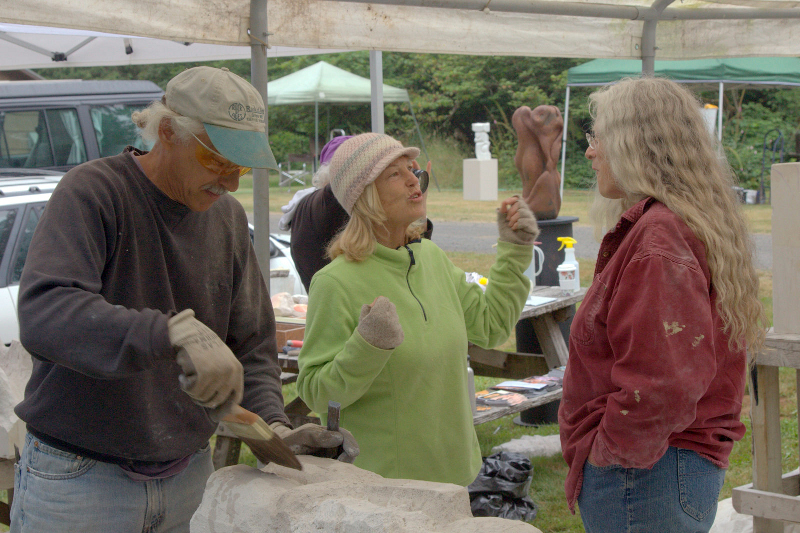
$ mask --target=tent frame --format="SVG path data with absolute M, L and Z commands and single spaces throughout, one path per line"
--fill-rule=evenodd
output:
M 753 81 L 726 79 L 706 80 L 687 80 L 675 79 L 674 81 L 678 83 L 690 85 L 695 84 L 714 86 L 718 86 L 717 138 L 719 142 L 722 143 L 723 117 L 724 91 L 726 83 L 732 85 L 739 85 L 772 87 L 777 86 L 800 87 L 800 83 L 771 81 Z M 565 100 L 565 106 L 563 115 L 564 119 L 564 126 L 562 134 L 561 168 L 560 173 L 561 181 L 560 188 L 561 196 L 563 197 L 564 184 L 566 160 L 566 150 L 567 142 L 570 94 L 571 87 L 597 87 L 616 82 L 610 81 L 602 82 L 590 82 L 568 83 L 566 87 Z
M 691 9 L 669 8 L 675 0 L 656 0 L 649 6 L 619 5 L 579 2 L 555 2 L 547 0 L 347 0 L 352 3 L 394 6 L 423 9 L 432 8 L 448 8 L 456 10 L 488 13 L 492 11 L 504 13 L 555 15 L 636 21 L 643 21 L 641 43 L 633 46 L 641 53 L 643 74 L 652 74 L 656 48 L 655 32 L 659 21 L 785 19 L 800 19 L 800 9 L 788 8 L 713 7 L 713 9 Z M 248 34 L 251 47 L 251 63 L 252 81 L 266 101 L 266 85 L 267 79 L 266 50 L 269 34 L 267 30 L 267 0 L 250 0 L 250 16 Z M 264 276 L 269 279 L 268 220 L 268 187 L 266 172 L 256 171 L 254 178 L 254 198 L 256 217 L 256 251 Z M 12 23 L 35 23 L 59 26 L 59 20 L 48 18 L 26 8 L 23 12 L 16 7 L 11 9 L 0 19 Z M 346 33 L 340 40 L 346 47 L 348 42 L 353 42 Z M 374 62 L 376 72 L 379 61 L 376 56 L 371 57 L 371 66 Z M 373 107 L 381 102 L 377 95 L 373 100 Z M 342 0 L 321 0 L 322 3 L 338 2 Z M 95 21 L 89 20 L 84 23 L 91 26 Z M 379 127 L 377 116 L 375 126 Z M 376 47 L 366 46 L 376 51 Z

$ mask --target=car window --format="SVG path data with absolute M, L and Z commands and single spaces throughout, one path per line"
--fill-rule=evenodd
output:
M 152 143 L 144 142 L 139 135 L 139 128 L 132 122 L 131 115 L 134 111 L 141 110 L 143 106 L 137 106 L 121 104 L 114 104 L 110 105 L 95 106 L 90 109 L 90 113 L 99 147 L 100 157 L 110 156 L 119 154 L 128 144 L 143 150 L 148 150 L 152 149 Z
M 51 109 L 44 111 L 10 111 L 0 112 L 0 166 L 14 168 L 41 168 L 59 166 L 76 165 L 87 160 L 86 151 L 82 137 L 76 108 L 67 109 Z
M 25 215 L 24 224 L 19 239 L 19 244 L 11 261 L 12 269 L 11 283 L 18 283 L 20 279 L 31 241 L 34 231 L 44 209 L 44 205 L 35 205 L 30 207 Z
M 2 258 L 6 250 L 18 212 L 18 208 L 14 208 L 12 209 L 4 209 L 0 210 L 0 262 Z
M 0 166 L 18 168 L 34 165 L 28 165 L 35 157 L 42 166 L 53 166 L 52 152 L 46 127 L 46 120 L 43 111 L 12 111 L 10 112 L 0 112 Z M 38 152 L 34 157 L 34 147 Z

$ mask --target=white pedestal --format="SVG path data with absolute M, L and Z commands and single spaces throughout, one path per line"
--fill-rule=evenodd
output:
M 800 259 L 800 236 L 797 231 L 800 226 L 800 212 L 797 208 L 800 197 L 800 163 L 772 164 L 771 173 L 772 236 L 773 270 L 773 316 L 774 332 L 782 334 L 800 334 L 800 274 L 797 269 Z
M 498 159 L 481 160 L 477 159 L 465 159 L 463 162 L 463 198 L 467 200 L 496 201 L 498 198 Z

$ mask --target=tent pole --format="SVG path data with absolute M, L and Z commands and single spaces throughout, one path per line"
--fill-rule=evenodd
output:
M 419 126 L 413 108 L 410 97 L 408 101 L 410 110 L 415 126 L 417 132 L 420 139 L 420 146 L 422 151 L 425 155 L 427 160 L 430 161 L 430 157 L 427 153 Z M 439 193 L 441 190 L 435 175 L 433 168 L 431 168 L 431 176 L 433 179 Z
M 315 128 L 314 149 L 315 151 L 313 161 L 313 173 L 316 173 L 318 166 L 319 149 L 318 140 L 319 117 L 318 108 L 318 101 L 315 100 L 314 106 L 315 108 Z
M 565 168 L 566 147 L 567 141 L 568 120 L 568 116 L 570 96 L 570 87 L 568 84 L 566 88 L 565 105 L 565 109 L 563 117 L 562 148 L 561 163 L 560 197 L 563 199 L 564 190 Z
M 370 50 L 369 55 L 370 61 L 371 105 L 372 132 L 381 133 L 385 133 L 384 120 L 383 83 L 382 60 L 382 52 L 377 50 Z
M 718 111 L 718 139 L 721 145 L 722 139 L 722 124 L 723 120 L 722 113 L 723 115 L 724 93 L 724 82 L 720 81 L 719 86 L 719 95 L 718 102 L 719 100 Z
M 666 7 L 676 0 L 655 0 L 650 7 L 652 14 L 647 14 L 645 18 L 642 31 L 641 46 L 642 68 L 642 74 L 646 76 L 652 76 L 655 74 L 654 65 L 656 50 L 656 30 L 659 18 Z
M 254 246 L 260 269 L 268 288 L 270 279 L 269 213 L 269 169 L 253 169 L 254 233 Z M 266 107 L 268 78 L 267 65 L 267 49 L 262 43 L 266 43 L 268 38 L 267 27 L 267 0 L 251 0 L 250 7 L 250 28 L 251 42 L 251 82 L 261 95 Z M 266 133 L 268 138 L 269 132 L 268 109 L 265 108 Z

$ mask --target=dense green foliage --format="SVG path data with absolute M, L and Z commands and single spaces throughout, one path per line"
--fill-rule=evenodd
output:
M 509 119 L 517 107 L 550 104 L 564 108 L 567 69 L 584 61 L 575 59 L 383 53 L 384 83 L 409 90 L 424 139 L 419 140 L 408 105 L 388 103 L 385 107 L 386 132 L 406 142 L 416 144 L 445 143 L 466 157 L 473 153 L 473 122 L 491 122 L 490 140 L 493 156 L 499 160 L 501 189 L 517 187 L 520 182 L 512 162 L 517 140 Z M 764 162 L 766 184 L 773 155 L 762 150 L 765 143 L 770 147 L 782 132 L 785 152 L 794 153 L 800 91 L 793 89 L 737 90 L 727 90 L 724 114 L 723 147 L 728 160 L 745 188 L 758 188 Z M 271 144 L 279 161 L 291 153 L 308 153 L 313 142 L 314 114 L 312 106 L 273 106 L 269 110 Z M 567 146 L 566 183 L 568 187 L 586 188 L 592 184 L 594 176 L 583 155 L 586 145 L 583 133 L 591 124 L 586 104 L 591 88 L 574 88 L 571 92 Z M 164 88 L 170 78 L 191 64 L 170 64 L 127 67 L 44 69 L 38 72 L 47 78 L 122 79 L 150 79 Z M 268 60 L 269 79 L 276 79 L 321 60 L 369 78 L 369 57 L 367 51 L 336 54 L 275 58 Z M 326 142 L 330 129 L 343 128 L 348 134 L 370 131 L 370 110 L 368 105 L 323 105 L 320 109 L 320 146 Z M 217 66 L 224 66 L 249 79 L 249 60 L 208 63 Z M 699 94 L 704 102 L 717 104 L 717 91 Z

